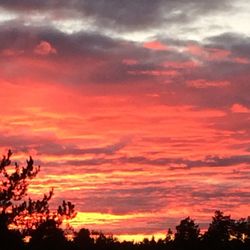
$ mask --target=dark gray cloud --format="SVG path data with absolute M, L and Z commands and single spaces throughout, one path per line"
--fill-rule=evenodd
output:
M 66 155 L 76 155 L 93 154 L 97 154 L 95 155 L 102 154 L 111 155 L 115 153 L 121 149 L 126 146 L 127 143 L 124 141 L 118 143 L 101 147 L 95 147 L 82 149 L 74 145 L 62 145 L 64 144 L 50 142 L 42 144 L 35 146 L 32 147 L 40 153 L 38 154 L 53 155 L 61 156 Z
M 9 22 L 1 24 L 1 37 L 4 38 L 0 45 L 0 49 L 4 49 L 8 48 L 15 49 L 24 50 L 25 54 L 33 54 L 34 47 L 38 45 L 40 41 L 47 41 L 56 47 L 58 53 L 56 56 L 62 57 L 75 56 L 95 56 L 94 50 L 98 55 L 105 51 L 112 51 L 121 46 L 121 41 L 113 39 L 109 37 L 93 32 L 80 32 L 73 34 L 66 34 L 58 30 L 48 26 L 38 27 L 27 27 L 19 23 L 14 22 Z
M 195 0 L 190 1 L 180 0 L 176 1 L 166 0 L 156 0 L 152 1 L 148 0 L 105 0 L 95 1 L 87 0 L 65 1 L 51 0 L 41 1 L 29 0 L 21 2 L 16 0 L 5 1 L 1 2 L 0 6 L 7 9 L 27 13 L 27 11 L 31 11 L 39 13 L 50 13 L 52 19 L 69 18 L 76 18 L 90 17 L 95 21 L 96 25 L 105 28 L 110 28 L 120 30 L 143 30 L 164 25 L 170 25 L 174 23 L 185 23 L 193 21 L 196 18 L 210 12 L 224 11 L 230 7 L 230 0 L 215 1 Z
M 92 194 L 87 196 L 83 201 L 82 205 L 86 210 L 93 211 L 94 206 L 94 211 L 98 212 L 110 212 L 116 214 L 123 214 L 135 212 L 145 212 L 147 211 L 156 212 L 161 205 L 163 201 L 162 196 L 166 196 L 166 189 L 163 193 L 156 189 L 150 190 L 150 188 L 144 188 L 138 191 L 137 189 L 131 190 L 126 190 L 120 194 L 119 190 L 113 190 L 111 193 L 107 190 L 99 190 L 99 192 L 95 192 Z
M 4 55 L 0 63 L 4 63 L 4 67 L 2 67 L 2 77 L 13 80 L 13 70 L 15 69 L 14 75 L 25 78 L 29 76 L 35 79 L 41 78 L 51 80 L 72 85 L 78 85 L 89 83 L 113 84 L 142 81 L 149 82 L 156 79 L 152 76 L 148 76 L 146 80 L 143 75 L 131 74 L 128 71 L 141 70 L 154 70 L 158 68 L 154 61 L 157 55 L 152 55 L 150 51 L 133 42 L 126 42 L 119 39 L 115 39 L 93 32 L 80 32 L 73 34 L 66 34 L 55 29 L 47 27 L 34 28 L 10 23 L 0 25 L 0 36 L 4 38 L 0 46 L 0 53 Z M 34 65 L 33 70 L 27 69 L 27 65 L 17 65 L 16 58 L 24 57 L 39 61 L 53 63 L 54 69 L 52 70 L 48 67 L 37 67 Z M 50 54 L 45 57 L 34 53 L 34 49 L 38 46 L 41 41 L 45 41 L 55 48 L 57 53 Z M 145 63 L 136 65 L 128 65 L 123 63 L 123 59 L 132 58 L 139 61 L 145 61 Z M 64 67 L 63 71 L 60 69 Z
M 17 152 L 23 152 L 27 153 L 30 150 L 36 150 L 38 153 L 38 155 L 51 155 L 60 156 L 69 155 L 73 155 L 77 156 L 87 154 L 91 154 L 100 155 L 98 154 L 112 155 L 127 145 L 128 141 L 126 138 L 117 143 L 100 147 L 94 147 L 80 148 L 73 144 L 65 143 L 61 143 L 56 137 L 48 139 L 37 136 L 30 136 L 10 135 L 12 136 L 4 135 L 1 136 L 0 146 L 2 147 L 9 148 Z M 90 165 L 94 164 L 93 160 L 88 161 Z M 97 159 L 96 159 L 100 164 L 104 162 Z
M 182 165 L 188 168 L 197 167 L 215 167 L 232 166 L 245 163 L 245 164 L 249 164 L 250 162 L 250 155 L 238 155 L 234 156 L 227 157 L 213 156 L 207 156 L 202 160 L 193 160 L 178 158 L 167 158 L 149 159 L 145 157 L 135 157 L 121 158 L 118 160 L 124 163 L 134 163 L 139 164 L 163 166 L 167 166 L 171 164 L 175 164 Z
M 248 55 L 250 54 L 249 50 L 250 42 L 250 37 L 240 33 L 234 33 L 230 32 L 232 33 L 223 33 L 219 35 L 215 36 L 209 37 L 203 40 L 208 44 L 211 44 L 215 46 L 220 46 L 220 47 L 229 49 L 233 52 L 236 52 L 237 54 L 242 53 L 239 55 L 244 56 Z
M 107 164 L 113 165 L 130 164 L 152 166 L 156 166 L 165 167 L 171 169 L 177 169 L 181 168 L 186 169 L 190 168 L 213 167 L 220 167 L 237 166 L 240 164 L 250 164 L 250 155 L 235 155 L 227 157 L 222 157 L 215 155 L 210 155 L 201 160 L 193 160 L 182 158 L 158 158 L 152 159 L 147 157 L 141 156 L 128 157 L 112 158 L 96 158 L 85 160 L 73 160 L 65 161 L 57 163 L 49 162 L 43 164 L 50 165 L 62 165 L 83 166 L 87 165 L 91 166 Z M 102 148 L 97 150 L 99 151 L 100 149 L 103 154 L 106 149 Z M 96 149 L 92 149 L 91 153 L 96 153 Z M 84 148 L 81 152 L 85 152 Z M 172 165 L 176 165 L 173 167 Z

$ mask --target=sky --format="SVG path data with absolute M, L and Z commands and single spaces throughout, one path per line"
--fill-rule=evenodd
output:
M 250 26 L 250 4 L 248 0 L 189 0 L 95 0 L 51 0 L 37 1 L 2 0 L 0 4 L 0 134 L 0 151 L 3 155 L 10 148 L 14 153 L 13 159 L 23 164 L 29 155 L 33 157 L 36 165 L 41 165 L 41 171 L 31 183 L 28 194 L 34 197 L 41 197 L 53 187 L 55 192 L 51 205 L 55 207 L 64 199 L 75 203 L 78 214 L 72 223 L 77 228 L 83 227 L 117 235 L 121 239 L 140 239 L 148 235 L 164 236 L 170 226 L 173 230 L 181 219 L 191 216 L 202 228 L 206 228 L 215 210 L 221 210 L 235 218 L 247 217 L 250 213 L 250 96 Z

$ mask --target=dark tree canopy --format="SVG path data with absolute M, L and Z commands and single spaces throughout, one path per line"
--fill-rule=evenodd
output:
M 209 226 L 208 230 L 205 236 L 208 238 L 212 239 L 212 240 L 225 242 L 229 240 L 231 235 L 235 234 L 233 228 L 234 230 L 235 221 L 231 219 L 231 216 L 225 216 L 222 211 L 217 210 L 215 213 L 214 217 L 212 218 L 212 222 Z
M 178 240 L 190 241 L 191 240 L 197 240 L 199 236 L 200 232 L 199 225 L 197 224 L 195 224 L 194 220 L 193 220 L 189 217 L 188 217 L 183 220 L 182 219 L 180 223 L 177 227 L 176 225 L 176 230 L 175 239 Z
M 6 157 L 4 155 L 0 163 L 0 179 L 1 183 L 0 188 L 0 224 L 4 227 L 13 227 L 19 230 L 24 235 L 22 236 L 28 235 L 40 225 L 45 222 L 51 220 L 55 221 L 57 226 L 61 224 L 63 220 L 71 218 L 75 216 L 74 205 L 70 202 L 63 201 L 62 205 L 58 207 L 57 211 L 52 212 L 49 208 L 49 202 L 53 195 L 53 190 L 49 191 L 49 193 L 44 195 L 41 200 L 32 200 L 31 198 L 25 199 L 27 195 L 28 186 L 31 179 L 35 178 L 40 170 L 40 167 L 35 167 L 31 156 L 26 162 L 26 166 L 21 167 L 16 162 L 14 165 L 14 169 L 11 169 L 11 159 L 12 153 L 9 149 Z

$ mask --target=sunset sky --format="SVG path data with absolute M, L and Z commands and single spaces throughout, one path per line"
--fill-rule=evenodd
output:
M 0 134 L 0 153 L 4 154 L 10 148 L 14 153 L 13 159 L 23 163 L 28 156 L 32 154 L 36 165 L 42 165 L 37 179 L 32 181 L 29 192 L 32 197 L 40 197 L 54 186 L 55 194 L 51 203 L 54 207 L 64 199 L 72 201 L 79 213 L 72 223 L 78 228 L 82 227 L 110 232 L 124 239 L 141 238 L 145 235 L 164 235 L 169 227 L 174 228 L 182 218 L 190 216 L 203 227 L 207 226 L 215 210 L 219 209 L 237 218 L 250 216 L 250 25 L 250 0 L 78 0 L 23 0 L 1 0 L 0 5 Z

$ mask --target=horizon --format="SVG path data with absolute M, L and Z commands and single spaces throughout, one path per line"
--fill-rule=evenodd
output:
M 146 235 L 163 235 L 169 227 L 174 230 L 179 221 L 189 216 L 204 229 L 217 209 L 237 219 L 250 216 L 250 185 L 248 181 L 250 174 L 250 70 L 250 29 L 248 23 L 250 19 L 250 3 L 246 0 L 232 2 L 228 0 L 216 1 L 197 0 L 185 1 L 157 0 L 153 1 L 141 0 L 108 0 L 104 1 L 78 0 L 73 2 L 50 0 L 40 2 L 31 0 L 23 2 L 12 0 L 0 2 L 0 79 L 1 131 L 0 152 L 5 155 L 9 148 L 14 152 L 13 159 L 21 164 L 31 155 L 41 170 L 29 187 L 28 194 L 35 198 L 41 197 L 53 187 L 56 191 L 51 204 L 53 208 L 65 198 L 75 204 L 78 215 L 72 222 L 77 228 L 84 227 L 114 234 L 123 239 L 142 238 Z

